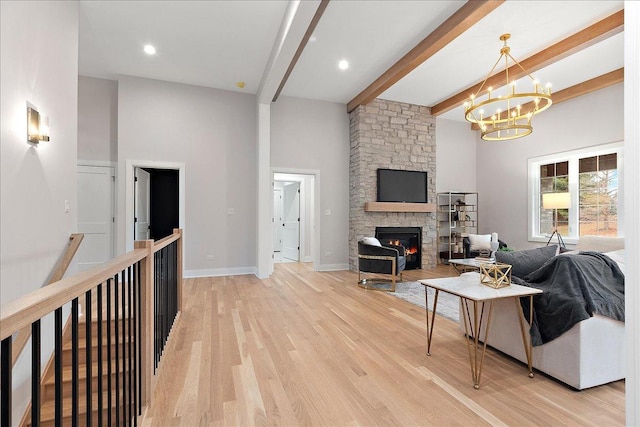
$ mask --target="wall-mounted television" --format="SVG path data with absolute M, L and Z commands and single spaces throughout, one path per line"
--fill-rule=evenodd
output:
M 377 169 L 377 202 L 427 203 L 427 172 L 423 171 L 393 170 L 394 169 Z

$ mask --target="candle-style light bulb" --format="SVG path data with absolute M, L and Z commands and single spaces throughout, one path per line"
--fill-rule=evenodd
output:
M 547 91 L 547 95 L 550 96 L 551 92 L 551 83 L 547 83 L 546 86 Z

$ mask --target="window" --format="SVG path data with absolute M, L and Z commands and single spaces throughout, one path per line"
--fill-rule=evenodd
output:
M 597 147 L 552 155 L 529 160 L 529 182 L 530 193 L 529 240 L 546 242 L 555 229 L 560 233 L 563 239 L 572 244 L 580 237 L 585 235 L 617 236 L 620 220 L 618 213 L 620 196 L 619 171 L 622 164 L 622 142 Z M 548 193 L 566 193 L 568 204 L 563 206 L 557 205 L 551 208 L 543 204 L 543 195 Z

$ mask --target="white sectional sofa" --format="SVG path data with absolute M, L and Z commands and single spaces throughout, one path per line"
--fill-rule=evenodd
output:
M 533 367 L 579 390 L 607 383 L 625 378 L 625 323 L 597 314 L 592 317 L 578 323 L 558 338 L 540 346 L 533 347 L 532 359 Z M 497 300 L 494 305 L 488 343 L 492 347 L 525 363 L 526 359 L 515 304 L 510 300 Z M 624 248 L 624 240 L 620 238 L 609 238 L 585 236 L 581 238 L 575 250 L 586 251 L 610 252 Z M 624 272 L 624 258 L 618 263 Z

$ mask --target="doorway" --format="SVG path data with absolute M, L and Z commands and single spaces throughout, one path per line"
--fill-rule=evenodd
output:
M 126 252 L 133 249 L 136 230 L 136 191 L 135 180 L 136 170 L 140 169 L 149 173 L 149 221 L 151 228 L 149 232 L 149 239 L 155 238 L 159 235 L 166 233 L 166 231 L 159 230 L 157 234 L 152 223 L 154 219 L 154 211 L 161 209 L 154 207 L 152 200 L 154 171 L 158 177 L 164 171 L 171 171 L 173 181 L 177 190 L 171 190 L 172 196 L 166 196 L 162 191 L 160 197 L 155 197 L 155 201 L 165 202 L 174 210 L 172 224 L 178 223 L 176 227 L 184 230 L 183 239 L 186 243 L 185 209 L 185 163 L 152 161 L 125 160 L 124 175 L 124 222 L 123 227 L 119 229 L 123 236 Z M 139 201 L 137 205 L 143 205 L 143 201 Z
M 273 238 L 273 248 L 272 259 L 273 263 L 288 262 L 311 262 L 315 260 L 314 256 L 316 239 L 315 234 L 315 175 L 303 173 L 289 173 L 273 172 L 273 208 L 272 212 Z
M 159 240 L 172 234 L 174 229 L 179 227 L 179 179 L 178 170 L 135 167 L 134 173 L 134 240 Z
M 300 201 L 300 182 L 287 182 L 279 181 L 274 183 L 274 229 L 277 242 L 274 242 L 274 262 L 296 262 L 300 260 L 300 230 L 301 226 Z

